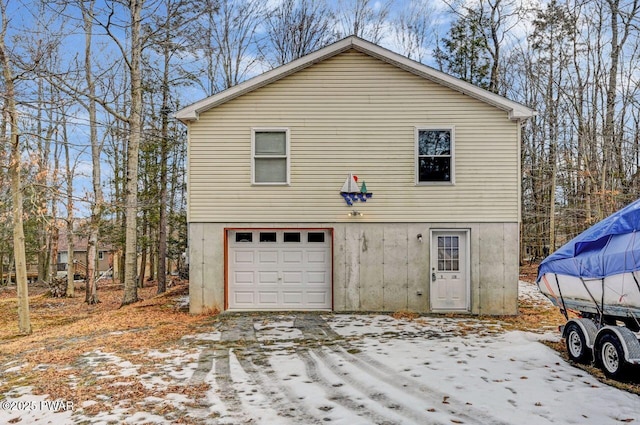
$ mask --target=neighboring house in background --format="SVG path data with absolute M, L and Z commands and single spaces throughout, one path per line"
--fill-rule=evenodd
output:
M 75 263 L 75 275 L 82 278 L 86 277 L 87 257 L 88 239 L 85 235 L 74 234 L 73 260 Z M 67 238 L 67 233 L 65 228 L 61 228 L 59 231 L 57 267 L 58 272 L 58 276 L 65 276 L 68 269 L 69 257 L 69 250 Z M 98 249 L 98 273 L 101 274 L 112 269 L 114 258 L 114 250 L 109 244 L 101 244 Z
M 193 314 L 208 310 L 294 310 L 464 312 L 475 314 L 517 314 L 517 303 L 520 206 L 520 143 L 522 122 L 535 114 L 531 109 L 355 37 L 350 37 L 180 110 L 175 116 L 188 126 L 188 205 L 190 284 L 190 309 Z

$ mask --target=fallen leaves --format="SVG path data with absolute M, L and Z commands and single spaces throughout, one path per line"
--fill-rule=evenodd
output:
M 17 338 L 13 335 L 17 316 L 9 313 L 0 317 L 0 355 L 4 357 L 3 364 L 11 360 L 22 366 L 13 373 L 6 374 L 0 387 L 0 394 L 18 386 L 32 386 L 34 394 L 45 394 L 54 399 L 68 400 L 80 407 L 86 402 L 85 414 L 96 414 L 116 404 L 143 402 L 147 397 L 159 397 L 171 393 L 196 397 L 208 391 L 208 385 L 175 385 L 164 388 L 160 385 L 146 386 L 133 377 L 122 376 L 122 362 L 129 362 L 138 373 L 143 373 L 154 366 L 154 359 L 142 354 L 152 350 L 161 350 L 178 341 L 185 335 L 194 332 L 195 327 L 209 320 L 207 316 L 192 316 L 177 307 L 181 299 L 188 294 L 188 282 L 180 282 L 164 294 L 156 296 L 157 287 L 138 288 L 139 296 L 145 300 L 121 308 L 122 288 L 116 284 L 103 284 L 99 289 L 100 304 L 88 306 L 84 301 L 84 292 L 79 288 L 76 298 L 49 298 L 40 293 L 30 296 L 31 314 L 34 331 L 33 335 Z M 97 352 L 116 353 L 120 363 L 105 362 L 88 363 L 87 356 Z M 10 309 L 16 300 L 5 290 L 0 298 L 0 307 Z
M 415 312 L 408 310 L 400 310 L 395 312 L 391 315 L 394 319 L 399 320 L 403 320 L 412 321 L 419 317 L 419 314 Z

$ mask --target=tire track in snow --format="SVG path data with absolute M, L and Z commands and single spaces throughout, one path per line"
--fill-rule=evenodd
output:
M 305 337 L 314 340 L 332 340 L 333 344 L 324 344 L 327 348 L 338 354 L 350 365 L 354 366 L 368 376 L 374 378 L 382 383 L 381 387 L 390 386 L 410 396 L 428 402 L 431 406 L 427 412 L 446 412 L 451 416 L 450 420 L 455 422 L 500 425 L 511 425 L 497 419 L 488 413 L 463 402 L 448 394 L 412 379 L 403 377 L 400 373 L 364 354 L 352 354 L 351 351 L 360 351 L 352 346 L 330 327 L 324 318 L 319 315 L 300 315 L 296 318 L 294 326 L 300 329 Z M 332 370 L 339 370 L 340 366 L 336 361 L 327 356 L 322 347 L 312 351 Z M 421 417 L 424 413 L 407 406 L 404 410 L 409 415 L 409 419 L 415 420 L 416 416 Z M 349 385 L 361 388 L 366 387 L 362 379 L 357 380 L 352 377 L 356 374 L 351 374 Z M 428 417 L 428 421 L 434 421 L 434 417 Z M 442 406 L 447 406 L 443 410 Z
M 196 369 L 190 379 L 190 383 L 196 385 L 204 383 L 208 374 L 210 373 L 213 368 L 213 361 L 216 356 L 215 351 L 209 347 L 206 347 L 200 354 L 198 361 L 198 365 Z
M 323 423 L 308 412 L 308 407 L 288 388 L 281 382 L 268 361 L 268 357 L 264 355 L 258 355 L 262 350 L 257 340 L 254 323 L 256 317 L 235 315 L 226 318 L 221 328 L 221 341 L 234 347 L 234 355 L 240 366 L 254 385 L 258 387 L 261 394 L 270 402 L 268 407 L 276 411 L 278 415 L 294 424 L 319 424 Z M 229 370 L 221 371 L 220 375 L 228 377 L 228 382 L 232 382 L 230 365 L 228 354 L 226 364 Z M 240 406 L 242 405 L 239 394 L 235 388 L 229 388 L 229 391 L 233 391 Z
M 390 384 L 389 376 L 381 374 L 374 374 L 367 372 L 366 376 L 374 379 L 375 385 L 360 377 L 356 378 L 355 374 L 339 373 L 341 365 L 327 355 L 322 346 L 308 350 L 322 362 L 326 369 L 347 385 L 365 396 L 385 413 L 362 412 L 362 403 L 357 403 L 350 399 L 346 392 L 338 389 L 319 373 L 317 364 L 308 351 L 298 350 L 298 354 L 302 357 L 310 379 L 324 387 L 331 400 L 336 402 L 360 416 L 375 415 L 368 418 L 377 423 L 398 423 L 398 419 L 405 418 L 400 423 L 406 423 L 410 421 L 417 424 L 447 424 L 433 417 L 427 409 L 423 411 L 415 409 L 399 396 L 394 397 L 381 389 Z M 322 342 L 328 340 L 333 343 L 324 346 L 332 346 L 331 350 L 339 352 L 336 343 L 348 347 L 347 343 L 341 340 L 341 336 L 333 330 L 321 315 L 300 315 L 295 318 L 294 327 L 300 329 L 306 339 Z M 424 394 L 415 394 L 415 402 L 420 403 L 424 397 Z M 403 393 L 407 393 L 405 387 L 393 386 Z M 442 398 L 438 402 L 434 401 L 433 405 L 442 404 Z M 352 363 L 350 359 L 346 359 L 348 363 Z
M 209 375 L 212 371 L 216 386 L 216 395 L 222 403 L 226 412 L 223 416 L 220 411 L 221 419 L 231 418 L 234 424 L 247 423 L 251 423 L 251 415 L 244 410 L 241 400 L 232 379 L 231 375 L 229 353 L 231 349 L 224 347 L 213 348 L 208 347 L 201 352 L 199 358 L 198 365 L 189 381 L 193 385 L 201 384 L 206 382 Z M 208 417 L 211 412 L 207 409 L 216 405 L 210 406 L 205 393 L 196 401 L 201 408 L 190 408 L 198 410 L 197 417 Z
M 512 425 L 498 419 L 483 411 L 461 401 L 453 396 L 416 380 L 404 377 L 397 371 L 390 368 L 386 365 L 362 353 L 353 354 L 349 352 L 355 348 L 343 343 L 338 346 L 334 345 L 328 348 L 340 355 L 343 359 L 363 372 L 380 380 L 385 384 L 414 396 L 427 399 L 435 406 L 442 406 L 445 399 L 448 413 L 455 416 L 454 420 L 469 423 L 501 425 Z
M 221 419 L 231 418 L 235 423 L 251 423 L 251 415 L 246 412 L 244 408 L 238 392 L 231 376 L 230 357 L 230 349 L 225 348 L 215 350 L 215 381 L 217 385 L 217 395 L 225 407 L 226 415 L 221 417 Z
M 344 407 L 356 415 L 367 419 L 376 424 L 387 425 L 406 423 L 402 418 L 407 418 L 418 424 L 436 424 L 417 414 L 409 413 L 406 408 L 391 401 L 383 392 L 372 392 L 372 388 L 336 372 L 332 372 L 341 382 L 333 383 L 319 371 L 318 362 L 313 358 L 308 350 L 299 350 L 298 355 L 302 358 L 309 378 L 324 389 L 328 400 Z M 345 384 L 367 397 L 368 401 L 353 400 L 353 394 L 340 388 Z M 317 351 L 313 350 L 314 354 L 319 357 Z
M 266 359 L 250 355 L 235 355 L 242 368 L 256 385 L 261 389 L 262 393 L 270 402 L 270 406 L 278 412 L 279 416 L 289 420 L 294 424 L 321 424 L 326 423 L 313 416 L 308 410 L 308 406 L 284 384 L 280 380 L 276 373 Z M 248 353 L 257 352 L 257 350 L 248 349 Z

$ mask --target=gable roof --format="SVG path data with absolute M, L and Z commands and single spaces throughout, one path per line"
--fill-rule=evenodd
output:
M 457 91 L 506 111 L 511 120 L 524 120 L 535 115 L 535 111 L 519 103 L 512 101 L 447 74 L 398 54 L 355 36 L 350 36 L 298 59 L 250 79 L 242 83 L 192 104 L 176 112 L 175 117 L 183 122 L 198 120 L 199 114 L 238 97 L 286 77 L 299 71 L 351 49 L 355 50 L 393 65 L 399 68 Z

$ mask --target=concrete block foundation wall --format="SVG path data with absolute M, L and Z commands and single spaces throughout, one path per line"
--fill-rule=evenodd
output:
M 430 312 L 429 288 L 430 284 L 430 230 L 455 229 L 468 230 L 470 259 L 470 313 L 488 315 L 517 315 L 517 297 L 519 269 L 519 227 L 517 223 L 279 223 L 275 224 L 235 223 L 189 223 L 190 290 L 190 311 L 195 314 L 208 310 L 224 310 L 225 228 L 333 228 L 333 299 L 335 312 L 364 311 L 389 312 L 407 310 L 423 313 Z M 422 242 L 417 238 L 422 234 Z

